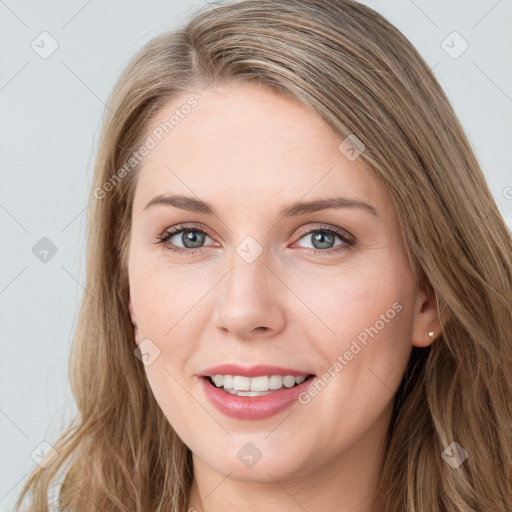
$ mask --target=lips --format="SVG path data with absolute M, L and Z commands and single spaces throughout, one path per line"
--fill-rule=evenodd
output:
M 314 375 L 313 372 L 305 371 L 292 368 L 288 368 L 270 365 L 257 365 L 249 367 L 245 367 L 234 364 L 223 364 L 221 365 L 208 368 L 199 373 L 198 376 L 203 377 L 211 375 L 237 375 L 251 377 L 255 377 L 267 375 L 280 375 L 285 376 L 289 375 L 296 376 L 302 376 L 306 377 L 310 375 Z
M 309 374 L 309 378 L 306 378 L 302 383 L 290 388 L 283 388 L 272 392 L 263 396 L 241 396 L 233 395 L 221 388 L 217 388 L 205 375 L 199 378 L 201 388 L 206 397 L 215 408 L 224 415 L 241 420 L 262 420 L 278 414 L 299 401 L 300 393 L 305 393 L 309 387 L 315 383 L 318 379 L 313 375 Z M 209 372 L 226 371 L 226 367 L 218 367 L 205 370 Z M 264 366 L 264 372 L 270 371 L 275 372 L 277 367 Z M 287 374 L 297 371 L 289 368 L 277 370 Z M 241 367 L 235 367 L 231 366 L 227 366 L 230 372 L 234 370 L 239 372 Z M 255 370 L 254 367 L 249 370 L 260 374 L 260 369 Z M 304 371 L 296 373 L 305 375 Z

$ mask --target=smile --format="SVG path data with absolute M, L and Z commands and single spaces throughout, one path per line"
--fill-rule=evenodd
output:
M 314 375 L 302 376 L 261 376 L 251 377 L 235 375 L 222 375 L 218 374 L 203 376 L 199 378 L 204 393 L 212 405 L 223 414 L 232 418 L 247 420 L 253 420 L 264 419 L 278 414 L 297 402 L 300 394 L 307 391 L 307 388 L 317 380 Z
M 214 386 L 222 388 L 229 393 L 239 396 L 264 396 L 275 392 L 283 388 L 291 388 L 302 383 L 306 378 L 306 376 L 296 376 L 290 375 L 284 376 L 278 375 L 250 377 L 237 375 L 210 375 L 208 377 Z

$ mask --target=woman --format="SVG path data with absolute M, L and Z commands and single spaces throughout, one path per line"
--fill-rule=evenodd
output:
M 87 283 L 69 371 L 80 416 L 53 445 L 59 457 L 45 469 L 35 470 L 21 495 L 30 493 L 32 510 L 44 511 L 52 488 L 60 511 L 153 511 L 286 510 L 447 512 L 512 510 L 512 241 L 461 126 L 444 93 L 423 60 L 402 34 L 374 11 L 350 0 L 246 0 L 198 14 L 185 28 L 153 39 L 130 63 L 115 87 L 105 114 L 90 204 Z

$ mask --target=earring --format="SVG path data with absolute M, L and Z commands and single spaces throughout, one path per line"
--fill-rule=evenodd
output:
M 430 338 L 434 338 L 434 331 L 430 331 L 428 334 Z

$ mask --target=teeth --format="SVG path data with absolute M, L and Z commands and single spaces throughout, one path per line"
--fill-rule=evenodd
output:
M 226 392 L 239 396 L 255 397 L 256 396 L 264 396 L 270 394 L 272 394 L 272 391 L 257 392 L 253 391 L 236 391 L 232 389 L 225 389 Z
M 283 377 L 281 376 L 271 376 L 269 379 L 269 387 L 274 390 L 276 389 L 280 389 L 283 385 Z
M 290 388 L 294 386 L 295 384 L 295 378 L 292 376 L 285 376 L 283 379 L 283 385 L 288 388 Z
M 233 388 L 234 390 L 247 391 L 250 389 L 250 383 L 251 379 L 249 377 L 241 376 L 234 376 L 233 383 Z M 223 376 L 220 376 L 222 380 L 223 380 Z
M 269 377 L 267 376 L 261 376 L 259 377 L 254 377 L 250 379 L 250 390 L 253 391 L 268 391 L 269 389 Z M 235 389 L 236 391 L 236 386 Z
M 225 389 L 233 389 L 234 377 L 235 376 L 229 375 L 223 375 L 225 376 L 220 376 L 223 380 L 218 387 L 222 386 L 223 385 Z
M 299 376 L 295 377 L 291 375 L 283 376 L 278 375 L 253 377 L 226 375 L 212 375 L 210 376 L 216 387 L 222 387 L 233 394 L 239 391 L 244 393 L 236 393 L 242 396 L 259 396 L 260 393 L 283 388 L 290 388 L 305 381 L 305 376 Z

